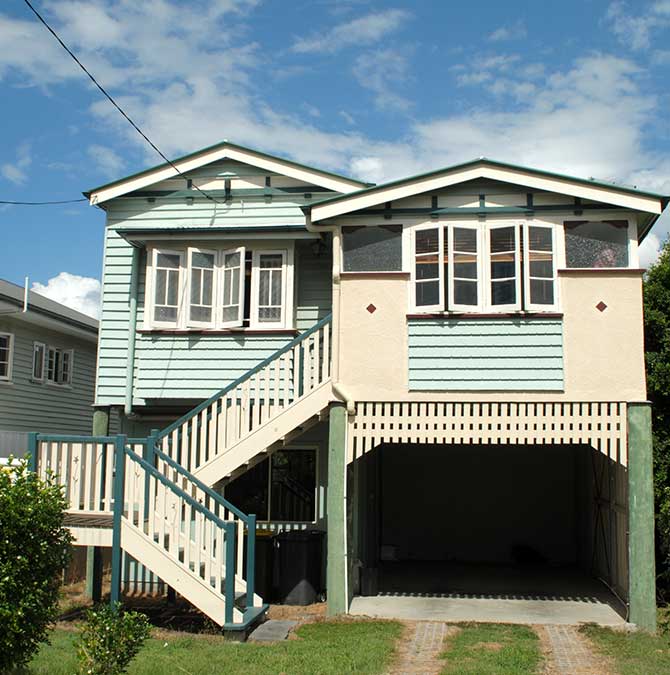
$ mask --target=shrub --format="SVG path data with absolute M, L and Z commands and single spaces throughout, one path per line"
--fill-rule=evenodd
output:
M 87 612 L 84 627 L 77 641 L 77 656 L 79 663 L 79 672 L 86 675 L 117 675 L 125 672 L 129 664 L 139 651 L 150 633 L 150 626 L 147 616 L 138 612 L 122 612 L 118 603 L 114 606 L 102 605 Z
M 71 535 L 63 525 L 66 503 L 61 486 L 50 476 L 44 482 L 28 469 L 24 459 L 13 466 L 0 468 L 0 673 L 27 664 L 41 642 L 47 641 L 47 630 L 57 616 L 59 594 L 60 576 L 69 559 L 71 548 Z

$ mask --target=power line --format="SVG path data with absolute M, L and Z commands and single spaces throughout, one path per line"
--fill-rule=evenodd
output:
M 164 155 L 161 151 L 147 136 L 139 127 L 124 111 L 116 102 L 113 98 L 98 82 L 95 78 L 46 21 L 33 6 L 29 0 L 24 0 L 25 3 L 40 21 L 84 72 L 93 83 L 118 111 L 169 166 L 173 168 L 183 179 L 188 179 L 176 166 L 173 162 Z M 194 184 L 193 188 L 202 194 L 211 201 L 218 204 L 219 202 Z
M 23 201 L 16 201 L 0 200 L 0 204 L 5 205 L 39 206 L 48 205 L 55 205 L 68 204 L 82 202 L 86 202 L 89 200 L 85 198 L 81 198 L 79 199 L 68 200 L 52 201 L 31 202 Z

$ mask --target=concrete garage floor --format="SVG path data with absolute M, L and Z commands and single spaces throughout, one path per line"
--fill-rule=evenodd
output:
M 517 566 L 414 562 L 410 563 L 385 563 L 379 573 L 379 595 L 354 598 L 349 612 L 355 615 L 415 620 L 500 622 L 527 624 L 573 624 L 583 622 L 593 622 L 603 625 L 625 625 L 625 609 L 614 595 L 601 583 L 577 569 L 546 566 Z

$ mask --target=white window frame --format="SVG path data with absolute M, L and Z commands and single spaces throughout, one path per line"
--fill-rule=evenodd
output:
M 521 311 L 521 298 L 522 294 L 521 275 L 520 225 L 516 222 L 496 222 L 494 223 L 486 223 L 485 230 L 485 242 L 483 278 L 485 288 L 484 297 L 486 310 L 492 313 L 501 312 Z M 515 293 L 516 301 L 515 303 L 493 305 L 493 286 L 494 280 L 491 273 L 491 263 L 493 259 L 491 251 L 491 232 L 496 229 L 501 229 L 503 228 L 513 228 L 515 232 Z M 511 278 L 497 280 L 495 281 L 510 280 Z
M 445 305 L 444 254 L 444 237 L 445 225 L 440 223 L 426 223 L 412 229 L 410 255 L 411 274 L 410 295 L 410 306 L 415 312 L 422 313 L 440 312 L 444 311 Z M 432 305 L 416 305 L 416 289 L 417 283 L 422 283 L 422 281 L 417 282 L 416 273 L 416 262 L 417 258 L 416 247 L 416 236 L 417 232 L 432 229 L 438 229 L 438 275 L 437 279 L 439 284 L 439 300 L 438 304 Z
M 185 303 L 185 289 L 187 282 L 187 271 L 185 264 L 186 251 L 159 247 L 151 248 L 148 257 L 151 263 L 147 265 L 147 271 L 145 287 L 145 313 L 144 320 L 145 328 L 179 328 L 183 326 Z M 157 261 L 158 254 L 175 255 L 179 256 L 180 261 L 179 268 L 179 284 L 177 300 L 177 321 L 162 321 L 154 319 L 155 307 L 155 295 L 154 291 L 156 283 Z
M 46 372 L 45 381 L 50 385 L 62 387 L 71 387 L 73 379 L 74 359 L 74 349 L 65 349 L 49 345 L 46 350 L 45 370 Z M 49 358 L 52 351 L 61 355 L 59 368 L 54 367 L 54 379 L 49 378 Z M 69 362 L 68 371 L 68 376 L 67 381 L 59 381 L 59 375 L 62 379 L 63 367 L 63 357 L 67 353 Z
M 283 328 L 287 327 L 293 316 L 293 249 L 259 249 L 252 250 L 251 298 L 250 307 L 250 328 L 258 330 Z M 258 318 L 259 308 L 260 272 L 260 259 L 261 255 L 282 255 L 282 274 L 281 307 L 280 319 L 275 322 L 260 322 Z
M 480 223 L 449 223 L 444 225 L 448 228 L 448 253 L 449 257 L 448 274 L 448 303 L 449 311 L 467 313 L 481 313 L 483 310 L 486 291 L 483 271 L 484 263 L 484 248 L 485 238 L 483 235 L 483 229 Z M 477 248 L 476 258 L 477 264 L 477 274 L 475 280 L 477 284 L 478 294 L 478 301 L 477 305 L 471 305 L 457 304 L 454 299 L 455 263 L 455 256 L 453 244 L 454 228 L 469 229 L 475 230 L 476 234 Z
M 206 328 L 212 328 L 216 325 L 218 296 L 217 289 L 217 276 L 219 273 L 219 251 L 197 247 L 189 247 L 186 251 L 187 258 L 186 263 L 187 272 L 185 293 L 184 300 L 185 304 L 184 311 L 185 319 L 187 326 L 191 327 Z M 192 263 L 192 253 L 200 253 L 213 256 L 212 279 L 212 299 L 210 321 L 199 321 L 191 319 L 191 297 L 192 275 L 193 268 Z M 194 305 L 197 307 L 206 307 L 206 305 Z M 181 309 L 180 307 L 178 310 L 178 318 Z
M 549 312 L 556 311 L 559 305 L 559 287 L 557 274 L 559 259 L 559 252 L 557 248 L 557 227 L 549 223 L 525 222 L 523 233 L 524 249 L 523 253 L 524 261 L 524 309 L 529 311 L 544 312 Z M 551 231 L 552 241 L 553 275 L 551 279 L 553 284 L 554 296 L 554 300 L 553 304 L 540 304 L 531 302 L 530 283 L 531 279 L 530 270 L 530 250 L 529 246 L 530 242 L 529 231 L 530 227 L 548 229 Z
M 224 328 L 239 327 L 243 326 L 244 316 L 246 257 L 246 246 L 229 249 L 224 249 L 219 252 L 219 260 L 217 266 L 219 293 L 218 291 L 217 312 L 217 324 Z M 233 255 L 238 252 L 240 256 L 239 274 L 238 303 L 238 316 L 236 320 L 224 321 L 223 316 L 223 302 L 226 296 L 226 269 L 224 265 L 225 257 L 229 255 Z
M 4 332 L 0 332 L 0 337 L 8 338 L 8 354 L 7 371 L 6 375 L 0 375 L 0 382 L 11 382 L 12 378 L 13 364 L 14 342 L 14 336 L 12 333 Z
M 31 378 L 32 381 L 42 383 L 45 381 L 48 353 L 47 344 L 37 341 L 33 343 L 33 354 Z M 42 351 L 42 364 L 41 371 L 37 377 L 35 374 L 36 356 L 39 349 Z

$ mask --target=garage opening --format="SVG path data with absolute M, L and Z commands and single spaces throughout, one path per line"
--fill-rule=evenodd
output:
M 357 459 L 355 487 L 361 497 L 357 502 L 353 543 L 359 572 L 353 580 L 354 592 L 368 597 L 378 595 L 461 598 L 567 600 L 586 603 L 605 603 L 625 617 L 627 584 L 626 495 L 626 469 L 588 445 L 483 445 L 385 444 Z

